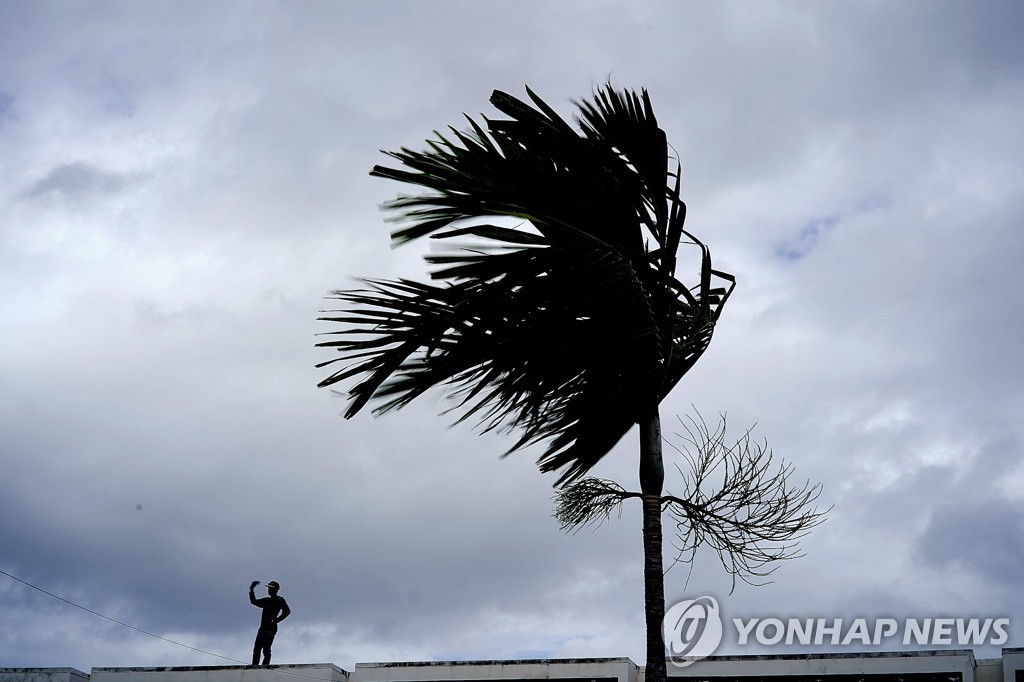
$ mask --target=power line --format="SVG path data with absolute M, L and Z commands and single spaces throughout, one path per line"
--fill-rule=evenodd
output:
M 1 574 L 30 588 L 69 605 L 119 625 L 174 645 L 180 646 L 190 650 L 239 664 L 246 665 L 243 661 L 188 645 L 156 634 L 123 622 L 83 606 L 46 590 L 4 571 L 0 570 Z M 332 682 L 329 678 L 314 677 L 290 671 L 280 670 L 275 670 L 274 673 L 291 675 L 314 680 L 321 680 L 325 682 Z
M 74 607 L 117 624 L 144 634 L 154 637 L 163 641 L 201 653 L 237 663 L 244 663 L 244 662 L 201 649 L 179 642 L 161 636 L 120 621 L 73 602 L 34 585 L 0 569 L 0 573 L 26 586 Z

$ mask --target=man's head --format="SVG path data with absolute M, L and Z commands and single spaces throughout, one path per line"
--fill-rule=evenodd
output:
M 279 591 L 280 587 L 279 583 L 276 581 L 269 581 L 266 585 L 267 589 L 270 594 L 275 594 Z

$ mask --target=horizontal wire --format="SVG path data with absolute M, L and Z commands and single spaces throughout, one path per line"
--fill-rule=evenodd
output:
M 156 634 L 120 621 L 88 608 L 48 591 L 0 569 L 1 574 L 26 586 L 69 605 L 119 625 L 174 645 L 180 646 L 193 651 L 247 666 L 246 662 L 188 645 Z M 327 682 L 332 682 L 332 678 L 326 678 L 310 676 L 290 671 L 280 670 L 276 670 L 272 672 Z

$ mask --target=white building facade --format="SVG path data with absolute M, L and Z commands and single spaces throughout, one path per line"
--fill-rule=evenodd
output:
M 627 658 L 358 663 L 350 673 L 332 664 L 276 665 L 267 666 L 111 667 L 92 668 L 91 674 L 69 668 L 0 668 L 0 682 L 313 682 L 532 682 L 540 679 L 552 682 L 644 682 L 643 669 Z M 685 667 L 668 666 L 668 676 L 676 682 L 1024 682 L 1024 648 L 1004 648 L 1000 658 L 976 660 L 971 650 L 952 650 L 869 653 L 711 656 Z

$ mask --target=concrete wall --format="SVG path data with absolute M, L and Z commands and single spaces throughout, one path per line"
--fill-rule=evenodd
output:
M 1002 659 L 983 659 L 976 661 L 975 674 L 974 672 L 975 682 L 1003 682 L 1003 663 Z
M 564 682 L 590 682 L 594 681 L 621 682 L 638 682 L 638 667 L 629 658 L 608 658 L 604 659 L 557 659 L 437 662 L 373 663 L 360 663 L 355 666 L 350 682 L 484 682 L 492 681 L 519 682 L 530 680 L 560 680 Z
M 1024 676 L 1024 648 L 1003 648 L 1002 654 L 1003 682 L 1016 682 L 1017 675 L 1017 671 L 1021 671 Z
M 89 675 L 73 668 L 0 668 L 0 682 L 89 682 Z
M 643 669 L 627 658 L 358 663 L 351 674 L 330 663 L 260 667 L 241 666 L 143 667 L 93 668 L 90 675 L 72 668 L 0 668 L 0 682 L 532 682 L 539 679 L 554 682 L 644 682 Z M 909 682 L 935 682 L 1024 682 L 1024 648 L 1005 648 L 1000 659 L 976 661 L 971 650 L 912 651 L 908 652 L 713 656 L 682 668 L 669 663 L 667 673 L 672 682 L 773 682 L 813 682 L 858 682 L 858 678 L 880 675 L 903 677 Z
M 773 676 L 819 676 L 951 673 L 960 675 L 963 682 L 974 682 L 975 659 L 971 650 L 832 654 L 794 654 L 751 656 L 712 656 L 683 667 L 668 664 L 668 677 L 673 678 L 753 678 Z
M 90 682 L 314 682 L 347 682 L 348 673 L 335 665 L 327 664 L 275 665 L 257 667 L 245 666 L 204 666 L 149 668 L 123 667 L 93 668 Z

